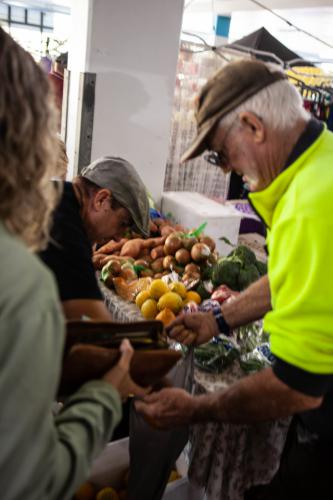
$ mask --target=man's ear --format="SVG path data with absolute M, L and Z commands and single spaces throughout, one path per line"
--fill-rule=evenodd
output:
M 109 209 L 110 207 L 111 199 L 111 195 L 112 197 L 110 190 L 104 188 L 99 190 L 95 193 L 93 200 L 93 206 L 96 211 L 101 211 L 101 210 L 105 211 Z
M 264 124 L 260 118 L 252 112 L 245 111 L 240 113 L 239 118 L 242 125 L 253 137 L 254 143 L 261 143 L 265 141 L 266 136 Z

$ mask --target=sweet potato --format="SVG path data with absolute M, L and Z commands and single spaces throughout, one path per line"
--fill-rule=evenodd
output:
M 144 252 L 142 250 L 152 248 L 163 243 L 164 239 L 162 236 L 157 238 L 152 238 L 144 240 L 144 239 L 137 238 L 127 241 L 123 246 L 121 252 L 121 256 L 129 256 L 135 259 L 139 258 Z
M 155 260 L 160 257 L 164 257 L 164 246 L 162 245 L 160 245 L 152 249 L 150 254 L 152 259 Z
M 116 251 L 120 250 L 126 241 L 129 241 L 125 238 L 124 238 L 119 241 L 111 240 L 96 251 L 96 253 L 101 254 L 111 254 Z

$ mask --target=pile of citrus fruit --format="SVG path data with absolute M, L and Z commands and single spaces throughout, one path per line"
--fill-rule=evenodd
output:
M 182 282 L 173 282 L 169 285 L 161 279 L 156 279 L 151 284 L 148 290 L 139 292 L 136 298 L 135 302 L 141 313 L 145 319 L 156 319 L 161 321 L 166 325 L 172 322 L 185 305 L 190 302 L 194 302 L 200 305 L 201 298 L 199 294 L 193 291 L 188 291 Z

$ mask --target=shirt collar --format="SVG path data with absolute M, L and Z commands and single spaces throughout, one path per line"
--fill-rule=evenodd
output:
M 321 122 L 315 119 L 311 119 L 304 130 L 290 154 L 282 171 L 273 181 L 270 185 L 263 190 L 249 194 L 249 199 L 255 210 L 262 219 L 267 227 L 270 228 L 272 224 L 273 215 L 277 204 L 287 189 L 308 155 L 310 154 L 319 142 L 325 129 L 325 125 Z
M 297 159 L 299 157 L 310 147 L 313 142 L 315 142 L 322 132 L 324 128 L 324 123 L 312 117 L 308 123 L 305 129 L 301 135 L 296 143 L 287 159 L 284 170 L 294 163 Z

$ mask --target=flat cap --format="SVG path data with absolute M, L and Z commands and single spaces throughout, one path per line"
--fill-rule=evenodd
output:
M 117 157 L 106 156 L 98 159 L 83 169 L 80 175 L 85 178 L 91 181 L 101 188 L 106 188 L 111 190 L 112 194 L 119 204 L 128 209 L 133 220 L 139 232 L 145 236 L 149 236 L 149 202 L 145 185 L 133 166 L 127 160 Z

